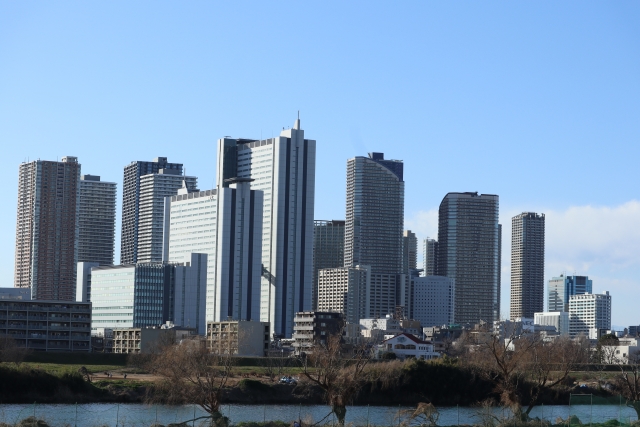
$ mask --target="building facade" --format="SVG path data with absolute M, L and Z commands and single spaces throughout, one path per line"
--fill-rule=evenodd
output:
M 165 198 L 176 195 L 182 187 L 190 192 L 197 192 L 197 177 L 180 176 L 175 169 L 160 169 L 158 173 L 143 175 L 140 179 L 140 193 L 138 223 L 138 235 L 137 262 L 161 262 L 162 260 L 164 238 L 163 237 L 165 205 Z
M 318 310 L 322 312 L 335 312 L 342 313 L 347 322 L 357 324 L 361 318 L 369 316 L 369 312 L 367 302 L 367 296 L 371 291 L 371 279 L 370 268 L 367 266 L 357 266 L 353 267 L 346 267 L 326 269 L 319 270 L 318 289 Z
M 166 171 L 173 170 L 180 176 L 183 172 L 183 165 L 178 163 L 169 163 L 166 157 L 158 157 L 151 161 L 136 161 L 132 162 L 124 168 L 122 210 L 121 237 L 121 244 L 120 265 L 136 264 L 137 260 L 138 239 L 140 190 L 140 180 L 142 176 L 157 173 L 162 169 Z
M 344 239 L 345 221 L 341 220 L 333 220 L 329 221 L 321 220 L 314 220 L 313 256 L 314 284 L 312 298 L 312 309 L 323 310 L 318 308 L 318 300 L 319 270 L 324 269 L 344 267 Z
M 347 191 L 344 266 L 370 265 L 372 273 L 398 274 L 403 272 L 402 268 L 404 211 L 404 196 L 403 163 L 397 160 L 384 160 L 384 153 L 370 153 L 368 158 L 360 156 L 347 160 Z
M 117 188 L 116 183 L 100 181 L 100 176 L 90 175 L 81 175 L 79 185 L 78 232 L 78 262 L 93 262 L 103 265 L 114 265 L 115 230 L 116 212 L 116 194 Z
M 564 276 L 563 274 L 558 277 L 554 277 L 548 281 L 548 311 L 560 311 L 569 312 L 569 307 L 570 297 L 573 295 L 579 295 L 588 293 L 592 293 L 592 281 L 586 276 Z
M 437 275 L 455 279 L 455 309 L 454 318 L 456 323 L 467 323 L 492 322 L 500 318 L 500 266 L 501 232 L 499 222 L 499 199 L 497 195 L 478 194 L 476 191 L 465 193 L 448 193 L 441 202 L 439 209 L 438 256 Z
M 17 214 L 14 281 L 14 287 L 31 287 L 33 299 L 75 301 L 76 264 L 78 257 L 77 237 L 78 227 L 78 206 L 80 171 L 81 167 L 76 157 L 66 156 L 59 162 L 39 160 L 21 164 L 19 168 L 19 180 Z
M 423 241 L 423 269 L 422 276 L 432 276 L 436 275 L 437 269 L 437 264 L 438 258 L 437 254 L 438 248 L 438 244 L 437 240 L 428 238 Z
M 559 311 L 557 312 L 544 312 L 534 313 L 534 325 L 553 326 L 560 335 L 569 335 L 569 316 L 568 312 Z
M 611 329 L 611 297 L 607 291 L 603 294 L 587 294 L 571 295 L 569 299 L 569 333 L 572 338 L 582 334 L 591 339 L 599 339 L 601 331 L 606 331 Z
M 274 333 L 287 337 L 292 336 L 295 312 L 305 311 L 311 308 L 313 281 L 313 221 L 315 190 L 315 166 L 316 142 L 305 137 L 298 118 L 292 129 L 283 130 L 278 137 L 264 140 L 222 138 L 218 142 L 217 186 L 228 187 L 230 180 L 238 178 L 251 179 L 251 189 L 263 191 L 264 195 L 262 254 L 263 276 L 261 286 L 260 320 L 270 323 Z
M 18 299 L 8 299 L 0 299 L 0 335 L 5 335 L 14 339 L 17 346 L 35 351 L 86 352 L 91 351 L 91 304 L 87 303 Z
M 182 328 L 164 324 L 156 327 L 136 328 L 117 328 L 112 330 L 112 344 L 111 348 L 113 353 L 139 354 L 140 353 L 154 353 L 160 350 L 163 346 L 178 343 L 185 339 L 195 338 L 196 332 L 194 328 Z
M 409 271 L 417 269 L 417 249 L 418 241 L 416 235 L 410 230 L 405 230 L 403 233 L 403 248 L 402 257 L 403 267 L 402 272 L 409 275 Z
M 100 263 L 96 262 L 78 262 L 77 267 L 76 299 L 75 300 L 79 302 L 91 302 L 91 269 L 100 265 Z
M 419 321 L 422 326 L 425 327 L 449 325 L 454 323 L 455 293 L 455 281 L 451 278 L 440 276 L 435 276 L 417 277 L 415 276 L 411 278 L 413 291 L 413 303 L 412 318 Z
M 242 357 L 264 357 L 269 348 L 270 340 L 270 326 L 267 322 L 251 321 L 223 321 L 219 322 L 207 322 L 207 347 L 212 353 L 236 355 Z
M 344 326 L 344 320 L 341 313 L 329 312 L 321 312 L 315 311 L 313 312 L 302 312 L 296 313 L 293 337 L 294 341 L 293 344 L 294 350 L 298 353 L 308 351 L 316 344 L 327 345 L 329 337 L 341 334 Z
M 249 181 L 240 181 L 229 183 L 229 187 L 219 187 L 213 190 L 189 192 L 185 187 L 178 191 L 178 195 L 167 198 L 165 205 L 164 242 L 163 260 L 167 262 L 181 262 L 189 258 L 193 252 L 206 253 L 210 261 L 207 268 L 207 288 L 206 317 L 207 321 L 222 321 L 226 319 L 252 321 L 260 320 L 260 306 L 262 267 L 262 239 L 263 191 L 251 190 Z
M 205 315 L 207 254 L 192 253 L 189 261 L 182 263 L 139 263 L 135 265 L 119 266 L 99 266 L 91 269 L 92 329 L 105 328 L 134 328 L 155 327 L 169 321 L 178 326 L 196 328 L 199 334 L 204 335 L 206 330 L 206 320 Z
M 532 318 L 534 313 L 544 311 L 544 264 L 545 242 L 545 215 L 527 212 L 512 217 L 511 275 L 510 319 L 521 317 Z

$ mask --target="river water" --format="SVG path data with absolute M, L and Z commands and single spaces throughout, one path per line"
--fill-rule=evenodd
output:
M 32 404 L 30 405 L 0 405 L 0 422 L 13 423 L 33 415 L 48 422 L 51 426 L 92 427 L 102 426 L 123 427 L 147 427 L 157 422 L 164 425 L 189 420 L 206 414 L 196 406 L 174 406 L 131 404 L 106 404 L 50 405 Z M 234 423 L 250 421 L 279 420 L 289 423 L 299 418 L 304 422 L 319 422 L 329 413 L 328 407 L 323 405 L 235 405 L 223 405 L 222 412 Z M 584 423 L 593 422 L 603 422 L 614 418 L 626 423 L 637 420 L 635 411 L 623 405 L 578 405 L 569 407 L 565 405 L 554 405 L 534 407 L 531 416 L 545 419 L 554 423 L 558 417 L 565 419 L 574 414 Z M 390 406 L 349 406 L 347 410 L 346 422 L 359 426 L 375 425 L 380 426 L 396 426 L 404 419 L 397 414 L 413 408 Z M 448 426 L 481 423 L 480 408 L 460 407 L 439 407 L 440 417 L 437 425 Z M 508 413 L 499 408 L 492 408 L 493 414 L 499 417 L 508 416 Z M 323 421 L 330 425 L 335 420 L 330 416 Z

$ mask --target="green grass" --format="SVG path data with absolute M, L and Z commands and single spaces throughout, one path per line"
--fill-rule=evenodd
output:
M 24 362 L 22 365 L 33 369 L 41 370 L 54 375 L 61 375 L 65 373 L 71 373 L 78 372 L 83 365 L 89 373 L 102 373 L 106 371 L 112 372 L 117 370 L 118 371 L 122 370 L 124 366 L 116 365 L 109 365 L 71 364 L 45 363 Z

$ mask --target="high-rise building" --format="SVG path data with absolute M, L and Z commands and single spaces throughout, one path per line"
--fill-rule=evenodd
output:
M 416 235 L 410 230 L 405 230 L 403 233 L 403 239 L 402 237 L 403 245 L 403 256 L 402 263 L 403 261 L 403 266 L 402 273 L 408 274 L 410 270 L 414 270 L 417 269 L 417 249 L 418 241 Z
M 545 239 L 545 215 L 527 212 L 512 217 L 511 277 L 510 318 L 513 320 L 517 318 L 532 318 L 536 312 L 542 312 L 544 308 L 544 261 Z
M 428 276 L 424 277 L 414 276 L 411 278 L 413 291 L 412 306 L 412 318 L 419 321 L 422 326 L 425 327 L 449 325 L 454 323 L 455 284 L 453 279 L 441 276 Z
M 437 260 L 438 242 L 434 239 L 427 238 L 423 242 L 423 271 L 422 276 L 432 276 L 436 274 L 437 270 Z
M 368 157 L 358 156 L 347 161 L 347 195 L 344 266 L 367 265 L 371 266 L 372 273 L 403 273 L 402 259 L 403 247 L 402 242 L 404 218 L 404 196 L 403 163 L 397 160 L 384 160 L 384 153 L 370 153 Z
M 113 265 L 114 259 L 116 200 L 116 183 L 100 181 L 100 176 L 90 175 L 81 175 L 79 185 L 78 232 L 78 262 L 95 262 L 101 265 Z
M 185 262 L 195 252 L 208 254 L 206 320 L 218 322 L 228 320 L 257 321 L 260 317 L 260 286 L 261 282 L 263 191 L 250 190 L 250 182 L 246 180 L 239 180 L 228 187 L 219 187 L 214 190 L 189 192 L 186 186 L 179 190 L 177 195 L 167 198 L 164 219 L 164 234 L 165 238 L 163 260 L 170 262 Z
M 548 311 L 561 311 L 568 312 L 570 296 L 591 293 L 593 289 L 591 280 L 586 276 L 565 276 L 562 274 L 558 277 L 554 277 L 548 281 Z
M 33 299 L 75 301 L 76 265 L 78 257 L 77 239 L 78 223 L 78 203 L 80 172 L 81 167 L 76 157 L 66 156 L 60 162 L 39 160 L 20 164 L 19 172 L 14 283 L 15 287 L 31 287 Z
M 454 317 L 456 323 L 477 323 L 481 321 L 490 322 L 498 320 L 500 316 L 500 265 L 501 231 L 498 223 L 499 199 L 497 195 L 480 194 L 476 192 L 448 193 L 441 202 L 439 209 L 438 254 L 437 275 L 455 279 L 455 310 Z
M 181 263 L 139 263 L 134 265 L 100 266 L 92 268 L 90 277 L 92 312 L 92 329 L 105 328 L 131 328 L 159 326 L 169 321 L 179 326 L 197 328 L 198 333 L 203 336 L 206 332 L 205 306 L 206 298 L 206 276 L 207 254 L 192 253 L 188 261 Z
M 180 176 L 183 171 L 183 165 L 178 163 L 168 163 L 166 157 L 158 157 L 151 161 L 134 161 L 124 168 L 122 213 L 121 240 L 121 245 L 120 264 L 135 264 L 137 261 L 138 239 L 139 214 L 140 192 L 140 180 L 142 176 L 157 173 L 162 169 L 166 171 L 171 170 L 175 171 Z
M 181 187 L 193 192 L 197 191 L 197 177 L 180 176 L 177 171 L 172 169 L 161 169 L 156 173 L 145 175 L 140 178 L 140 193 L 139 201 L 137 262 L 162 262 L 164 217 L 165 209 L 165 198 L 176 195 Z
M 341 220 L 333 220 L 329 221 L 319 220 L 314 220 L 313 256 L 314 282 L 312 297 L 312 308 L 322 310 L 317 307 L 318 277 L 319 279 L 318 271 L 322 269 L 337 268 L 344 266 L 344 239 L 345 221 Z
M 347 184 L 344 267 L 353 267 L 360 264 L 371 267 L 370 286 L 365 303 L 368 317 L 384 316 L 395 312 L 401 307 L 406 313 L 410 308 L 410 290 L 407 278 L 407 272 L 403 271 L 404 184 L 403 177 L 403 162 L 398 160 L 384 160 L 384 153 L 369 153 L 368 157 L 360 156 L 347 160 Z
M 319 270 L 318 295 L 318 310 L 321 311 L 342 313 L 348 323 L 358 324 L 361 318 L 365 318 L 371 316 L 367 302 L 370 301 L 371 291 L 370 268 L 367 266 L 357 266 L 353 267 L 345 267 L 325 269 Z
M 583 294 L 571 295 L 569 299 L 569 334 L 573 337 L 583 334 L 590 339 L 598 339 L 603 331 L 611 330 L 611 297 L 607 291 L 602 294 L 595 294 L 587 293 Z
M 228 187 L 231 178 L 252 179 L 250 189 L 264 191 L 262 251 L 263 276 L 261 288 L 260 320 L 271 324 L 274 333 L 287 337 L 292 336 L 295 313 L 311 309 L 313 278 L 313 226 L 315 179 L 315 155 L 316 141 L 305 138 L 298 118 L 292 129 L 283 130 L 278 137 L 263 140 L 223 138 L 218 141 L 217 186 Z

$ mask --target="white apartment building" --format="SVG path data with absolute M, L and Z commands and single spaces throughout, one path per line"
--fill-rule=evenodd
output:
M 207 321 L 240 320 L 258 320 L 260 316 L 260 291 L 261 275 L 263 191 L 250 190 L 250 182 L 246 180 L 238 180 L 225 186 L 213 190 L 189 192 L 185 186 L 179 190 L 178 194 L 166 199 L 165 210 L 163 260 L 167 262 L 181 262 L 188 259 L 192 253 L 207 253 L 210 262 L 207 268 L 206 317 Z
M 569 299 L 569 335 L 573 337 L 583 334 L 590 339 L 597 339 L 599 335 L 599 330 L 611 330 L 611 297 L 607 291 L 603 294 L 592 294 L 588 293 L 576 295 L 571 295 Z
M 250 189 L 264 191 L 264 203 L 262 235 L 262 264 L 264 268 L 261 285 L 260 320 L 270 323 L 273 332 L 288 337 L 292 336 L 295 313 L 311 309 L 313 278 L 313 248 L 315 173 L 315 162 L 316 142 L 305 138 L 298 118 L 292 129 L 283 130 L 279 136 L 264 140 L 224 138 L 218 140 L 217 186 L 228 187 L 229 179 L 240 178 L 250 179 Z
M 163 244 L 164 206 L 166 197 L 176 195 L 179 189 L 185 186 L 191 191 L 195 191 L 197 186 L 197 177 L 187 177 L 180 175 L 179 171 L 174 169 L 160 169 L 158 173 L 143 175 L 140 179 L 140 186 L 139 209 L 137 237 L 137 262 L 162 262 Z
M 553 326 L 555 327 L 557 332 L 561 335 L 569 335 L 569 312 L 540 312 L 538 313 L 534 313 L 534 325 Z
M 413 304 L 413 318 L 419 321 L 423 327 L 448 325 L 454 323 L 455 293 L 455 281 L 451 278 L 440 276 L 427 276 L 425 277 L 411 277 L 412 284 L 413 296 L 412 302 Z

